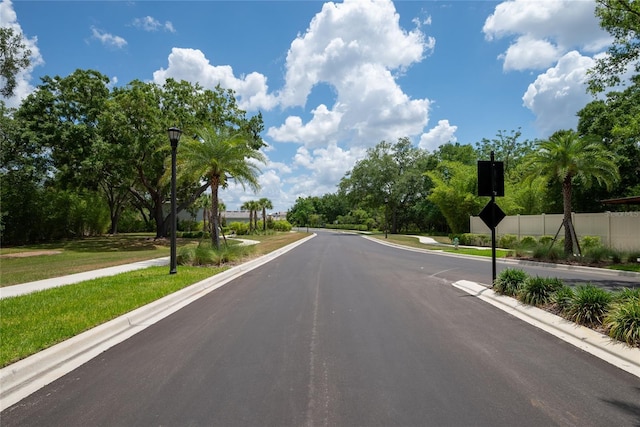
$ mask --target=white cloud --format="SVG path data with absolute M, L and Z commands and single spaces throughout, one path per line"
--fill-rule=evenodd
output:
M 44 60 L 37 45 L 37 37 L 30 38 L 24 34 L 20 25 L 12 4 L 11 0 L 3 0 L 0 4 L 0 21 L 3 27 L 8 27 L 13 29 L 15 33 L 22 34 L 24 44 L 27 49 L 31 51 L 30 64 L 27 68 L 18 72 L 16 76 L 16 87 L 14 91 L 14 96 L 10 98 L 5 98 L 0 96 L 5 102 L 8 107 L 15 108 L 19 106 L 23 99 L 31 93 L 35 89 L 30 83 L 32 79 L 32 73 L 35 67 L 39 66 L 44 64 Z
M 519 37 L 507 50 L 500 58 L 504 58 L 504 70 L 516 70 L 520 71 L 530 69 L 541 69 L 553 65 L 561 55 L 561 51 L 559 48 L 548 41 L 534 38 L 528 35 Z
M 119 36 L 116 36 L 94 27 L 91 27 L 92 34 L 92 38 L 99 40 L 102 44 L 108 47 L 118 48 L 122 48 L 127 45 L 127 41 L 123 38 Z
M 269 129 L 267 135 L 278 141 L 287 141 L 300 143 L 310 147 L 326 145 L 328 141 L 335 141 L 335 137 L 340 121 L 342 114 L 336 111 L 329 111 L 324 104 L 320 104 L 316 109 L 312 110 L 313 117 L 307 124 L 303 124 L 301 118 L 297 116 L 291 116 L 286 119 L 284 124 L 277 128 L 273 127 Z
M 536 115 L 536 126 L 543 135 L 548 136 L 559 129 L 575 129 L 578 121 L 576 113 L 592 100 L 591 96 L 586 93 L 586 71 L 594 65 L 594 59 L 582 55 L 576 51 L 571 51 L 562 57 L 555 67 L 550 68 L 544 73 L 539 75 L 535 81 L 528 88 L 523 97 L 524 105 Z
M 136 18 L 132 23 L 134 27 L 142 29 L 142 30 L 152 32 L 162 30 L 168 31 L 174 33 L 175 31 L 173 24 L 169 21 L 165 21 L 165 23 L 162 23 L 156 19 L 150 16 L 146 16 L 142 18 Z
M 456 142 L 457 140 L 455 133 L 457 129 L 457 126 L 450 125 L 449 120 L 440 120 L 436 127 L 432 128 L 428 132 L 421 135 L 419 143 L 419 148 L 433 152 L 438 149 L 438 147 L 449 142 Z
M 211 64 L 202 51 L 197 49 L 179 48 L 174 47 L 168 58 L 168 68 L 153 72 L 153 80 L 157 83 L 162 83 L 168 78 L 174 78 L 178 80 L 184 80 L 199 84 L 206 88 L 212 89 L 219 84 L 223 87 L 234 90 L 238 99 L 240 108 L 250 111 L 254 111 L 259 109 L 270 110 L 276 105 L 276 98 L 268 92 L 267 78 L 262 74 L 254 72 L 240 78 L 235 77 L 232 67 L 227 65 L 215 66 Z
M 352 146 L 373 145 L 383 139 L 392 139 L 419 134 L 427 123 L 430 103 L 429 99 L 410 99 L 398 85 L 392 71 L 403 73 L 412 64 L 421 60 L 434 48 L 435 40 L 427 37 L 417 28 L 409 32 L 401 28 L 393 3 L 387 0 L 348 0 L 343 3 L 325 3 L 321 11 L 312 20 L 307 31 L 292 42 L 286 60 L 286 84 L 279 93 L 282 106 L 304 106 L 314 86 L 324 82 L 335 90 L 338 98 L 331 108 L 322 105 L 313 110 L 313 116 L 306 124 L 297 116 L 289 117 L 282 126 L 269 128 L 268 134 L 279 142 L 298 142 L 309 148 L 346 141 Z
M 351 169 L 357 160 L 364 157 L 365 153 L 365 149 L 355 148 L 346 151 L 334 144 L 331 144 L 325 148 L 319 148 L 311 151 L 304 147 L 299 147 L 294 157 L 293 164 L 295 168 L 301 168 L 309 170 L 308 174 L 303 173 L 298 175 L 285 182 L 292 185 L 290 192 L 294 195 L 294 202 L 297 197 L 318 196 L 336 192 L 336 185 L 346 172 Z
M 486 20 L 483 29 L 486 39 L 490 40 L 516 36 L 516 40 L 500 58 L 504 60 L 504 70 L 521 70 L 529 68 L 542 69 L 549 66 L 570 50 L 577 49 L 594 54 L 609 44 L 611 40 L 610 36 L 599 27 L 599 23 L 594 14 L 595 4 L 593 0 L 578 1 L 570 0 L 512 0 L 500 3 Z M 541 58 L 536 60 L 535 56 L 540 54 Z

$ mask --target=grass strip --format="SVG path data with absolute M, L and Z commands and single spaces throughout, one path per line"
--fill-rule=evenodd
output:
M 492 256 L 492 252 L 491 248 L 482 249 L 459 246 L 457 250 L 454 246 L 443 244 L 436 245 L 434 244 L 422 244 L 417 237 L 402 235 L 393 235 L 389 234 L 386 239 L 383 234 L 375 234 L 370 236 L 377 239 L 416 248 L 454 253 L 469 255 L 490 257 Z M 512 251 L 501 249 L 496 249 L 496 258 L 505 258 Z
M 0 366 L 3 367 L 110 320 L 223 271 L 229 267 L 192 267 L 180 266 L 179 274 L 169 275 L 166 266 L 149 268 L 91 280 L 72 285 L 54 288 L 29 294 L 0 300 Z

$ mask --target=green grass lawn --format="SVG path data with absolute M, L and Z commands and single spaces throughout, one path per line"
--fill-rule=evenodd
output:
M 54 288 L 16 297 L 0 299 L 0 333 L 2 337 L 0 341 L 0 367 L 7 365 L 126 313 L 220 272 L 228 268 L 196 267 L 179 266 L 179 274 L 169 275 L 166 267 L 153 267 L 108 277 L 99 278 L 71 285 Z
M 0 287 L 88 271 L 118 265 L 168 256 L 170 252 L 170 242 L 166 239 L 154 240 L 153 234 L 121 234 L 123 235 L 94 237 L 77 240 L 0 249 Z M 194 239 L 177 239 L 177 247 L 194 243 Z M 32 256 L 23 256 L 27 254 Z

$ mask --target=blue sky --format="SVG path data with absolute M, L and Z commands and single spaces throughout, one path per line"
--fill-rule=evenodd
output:
M 267 164 L 261 166 L 261 191 L 255 194 L 233 185 L 219 194 L 229 209 L 238 209 L 243 202 L 267 196 L 277 211 L 286 211 L 297 198 L 335 192 L 338 181 L 368 149 L 382 140 L 392 141 L 408 136 L 414 144 L 431 152 L 448 141 L 471 145 L 500 131 L 521 130 L 525 139 L 545 138 L 558 129 L 576 128 L 576 112 L 593 99 L 585 91 L 586 72 L 612 40 L 599 28 L 593 0 L 431 1 L 349 0 L 344 2 L 284 1 L 1 1 L 0 23 L 22 32 L 32 51 L 32 66 L 21 74 L 16 96 L 4 101 L 14 107 L 38 85 L 42 76 L 67 76 L 76 69 L 94 69 L 110 77 L 113 85 L 124 85 L 135 79 L 160 83 L 170 77 L 199 83 L 206 88 L 220 84 L 235 91 L 241 106 L 251 115 L 261 111 L 264 117 Z

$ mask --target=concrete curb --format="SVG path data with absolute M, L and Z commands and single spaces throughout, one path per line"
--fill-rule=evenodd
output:
M 9 407 L 46 385 L 85 363 L 115 345 L 125 340 L 214 290 L 220 288 L 234 279 L 274 259 L 313 238 L 316 234 L 312 235 L 263 256 L 220 273 L 137 309 L 24 359 L 0 369 L 0 412 Z
M 453 283 L 452 285 L 502 310 L 571 344 L 615 366 L 640 378 L 640 348 L 634 348 L 620 342 L 616 341 L 605 335 L 583 326 L 576 324 L 539 308 L 522 304 L 512 298 L 498 294 L 489 288 L 474 282 L 463 280 Z

